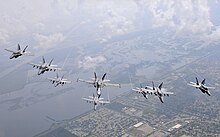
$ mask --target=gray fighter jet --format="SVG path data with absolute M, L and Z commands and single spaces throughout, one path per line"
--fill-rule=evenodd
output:
M 162 88 L 163 82 L 157 87 L 154 86 L 154 82 L 152 82 L 153 86 L 154 87 L 146 86 L 145 88 L 141 88 L 131 89 L 135 91 L 143 94 L 145 98 L 147 98 L 147 94 L 152 95 L 158 96 L 161 102 L 164 103 L 163 96 L 167 96 L 175 94 L 172 92 L 167 92 L 166 89 Z
M 72 82 L 64 78 L 64 75 L 61 77 L 60 78 L 57 72 L 56 78 L 46 78 L 52 82 L 52 85 L 53 83 L 56 88 L 58 85 L 62 85 L 63 87 L 64 84 L 68 84 Z
M 94 73 L 94 78 L 91 79 L 93 80 L 87 80 L 79 79 L 78 77 L 77 81 L 78 83 L 78 81 L 88 83 L 86 84 L 91 84 L 95 87 L 97 92 L 98 98 L 101 96 L 101 88 L 105 87 L 106 86 L 112 86 L 119 87 L 120 89 L 121 85 L 119 84 L 114 84 L 110 83 L 109 84 L 110 80 L 105 80 L 106 73 L 103 75 L 101 79 L 98 78 L 95 72 Z
M 86 103 L 93 103 L 94 105 L 94 110 L 96 110 L 96 106 L 99 104 L 104 105 L 110 103 L 109 101 L 103 101 L 103 98 L 98 97 L 98 94 L 96 97 L 93 93 L 93 96 L 89 96 L 89 98 L 81 98 L 86 101 L 88 102 Z
M 7 49 L 4 49 L 7 51 L 12 53 L 12 56 L 11 54 L 10 59 L 17 58 L 23 55 L 33 56 L 35 55 L 29 52 L 26 52 L 26 50 L 28 46 L 28 45 L 22 50 L 19 44 L 18 45 L 17 50 L 15 51 Z
M 57 68 L 57 65 L 51 65 L 51 64 L 53 60 L 53 59 L 48 63 L 47 64 L 44 58 L 45 57 L 42 57 L 43 61 L 42 64 L 41 64 L 27 63 L 33 66 L 33 68 L 35 68 L 39 69 L 38 74 L 39 75 L 40 75 L 47 71 L 52 71 L 61 70 L 61 68 Z
M 146 89 L 141 86 L 140 88 L 138 87 L 137 87 L 133 89 L 132 90 L 143 95 L 146 99 L 148 99 L 148 95 L 147 94 Z
M 204 80 L 200 83 L 197 78 L 196 76 L 196 83 L 192 82 L 188 83 L 188 85 L 196 88 L 201 90 L 203 94 L 204 93 L 205 93 L 209 95 L 210 97 L 211 95 L 209 89 L 215 89 L 215 87 L 209 87 L 205 86 L 205 79 L 202 79 Z

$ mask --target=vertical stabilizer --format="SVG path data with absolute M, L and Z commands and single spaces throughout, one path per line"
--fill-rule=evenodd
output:
M 17 50 L 20 50 L 21 48 L 19 44 L 18 45 Z
M 163 83 L 163 81 L 159 86 L 158 88 L 161 90 Z
M 43 64 L 46 63 L 45 58 L 44 60 L 44 56 L 43 58 L 42 56 Z
M 199 82 L 197 76 L 196 79 L 196 84 L 199 85 Z

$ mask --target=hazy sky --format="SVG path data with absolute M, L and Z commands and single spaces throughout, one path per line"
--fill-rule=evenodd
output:
M 35 41 L 39 47 L 44 47 L 49 48 L 58 43 L 66 40 L 68 30 L 73 30 L 77 29 L 76 36 L 80 31 L 85 32 L 89 31 L 95 39 L 106 40 L 115 35 L 119 35 L 137 30 L 158 27 L 170 27 L 176 30 L 177 34 L 181 34 L 183 32 L 188 32 L 197 35 L 209 41 L 216 41 L 220 40 L 220 16 L 218 12 L 220 8 L 219 0 L 183 0 L 179 1 L 175 0 L 30 0 L 9 0 L 0 2 L 0 44 L 5 45 L 10 44 L 11 41 L 19 37 L 26 37 L 27 35 Z

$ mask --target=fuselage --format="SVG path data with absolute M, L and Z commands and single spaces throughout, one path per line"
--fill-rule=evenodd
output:
M 49 71 L 48 64 L 45 63 L 43 64 L 39 67 L 39 70 L 38 75 L 43 74 L 45 71 Z
M 207 93 L 210 97 L 211 95 L 207 87 L 206 87 L 202 84 L 200 82 L 199 86 L 201 86 L 196 88 L 200 89 L 203 93 Z
M 147 98 L 147 93 L 143 91 L 144 92 L 141 92 L 143 96 L 147 99 L 148 97 Z
M 101 95 L 101 89 L 103 86 L 103 82 L 99 80 L 97 80 L 94 82 L 94 86 L 96 89 L 96 93 L 97 91 L 98 99 Z
M 101 95 L 101 88 L 98 88 L 97 91 L 97 95 L 99 99 Z
M 161 102 L 164 103 L 163 98 L 163 94 L 161 90 L 161 88 L 160 90 L 157 86 L 155 89 L 156 90 L 155 95 L 158 96 Z
M 55 87 L 59 85 L 60 84 L 64 85 L 62 84 L 62 80 L 63 79 L 59 78 L 55 80 L 55 85 L 56 83 Z
M 94 97 L 94 110 L 96 110 L 96 107 L 99 101 L 99 98 L 98 97 Z
M 157 96 L 162 96 L 164 94 L 162 94 L 160 89 L 156 87 L 155 88 L 154 90 L 156 91 L 155 94 Z
M 10 59 L 17 58 L 22 55 L 22 51 L 18 51 L 13 53 L 12 54 L 10 57 Z

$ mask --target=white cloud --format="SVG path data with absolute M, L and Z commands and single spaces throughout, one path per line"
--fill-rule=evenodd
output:
M 175 28 L 178 31 L 186 31 L 194 33 L 205 33 L 210 32 L 211 28 L 213 25 L 211 21 L 210 20 L 209 8 L 208 1 L 206 0 L 186 0 L 182 1 L 170 0 L 163 1 L 165 0 L 159 0 L 151 1 L 143 0 L 142 2 L 145 6 L 147 10 L 151 13 L 152 17 L 152 21 L 154 27 L 167 26 Z
M 90 69 L 94 69 L 102 63 L 106 62 L 107 59 L 103 56 L 100 55 L 100 56 L 93 57 L 89 56 L 85 56 L 83 60 L 78 62 L 78 67 L 81 68 L 86 69 L 84 70 Z
M 37 30 L 42 31 L 44 31 L 46 27 L 45 28 L 45 24 L 39 22 L 34 25 L 34 26 Z
M 61 20 L 63 20 L 59 18 L 69 17 L 69 19 L 73 19 L 72 18 L 68 16 L 73 12 L 76 7 L 77 3 L 76 5 L 77 0 L 43 0 L 45 1 L 39 0 L 33 0 L 29 1 L 23 0 L 9 0 L 5 1 L 1 1 L 0 4 L 0 17 L 1 15 L 0 22 L 0 43 L 9 41 L 14 38 L 16 38 L 19 36 L 24 35 L 22 36 L 30 35 L 33 33 L 53 33 L 59 30 L 54 30 L 55 26 L 55 25 L 59 25 L 61 23 L 65 24 L 68 21 L 59 22 L 58 24 L 56 21 L 60 19 Z M 57 23 L 52 24 L 51 22 L 55 22 Z M 4 37 L 7 36 L 7 38 Z
M 115 0 L 110 1 L 106 0 L 100 1 L 97 0 L 90 3 L 88 0 L 83 4 L 82 3 L 82 7 L 84 7 L 84 10 L 89 11 L 88 15 L 91 17 L 92 22 L 94 22 L 95 29 L 98 31 L 96 32 L 98 39 L 102 42 L 104 38 L 104 42 L 105 41 L 111 38 L 112 36 L 124 34 L 133 31 L 135 28 L 134 21 L 136 14 L 137 7 L 133 0 L 123 0 L 119 1 Z
M 79 22 L 82 22 L 79 30 L 76 34 L 82 36 L 86 32 L 91 33 L 94 38 L 100 39 L 101 42 L 105 42 L 113 36 L 127 33 L 136 30 L 155 27 L 173 27 L 178 33 L 185 32 L 190 32 L 194 34 L 208 34 L 213 33 L 211 29 L 214 25 L 210 19 L 210 5 L 208 0 L 185 0 L 181 1 L 173 0 L 114 0 L 111 1 L 107 0 L 53 0 L 46 0 L 42 2 L 41 0 L 33 0 L 29 1 L 23 0 L 8 0 L 0 3 L 0 43 L 5 43 L 18 36 L 24 35 L 24 37 L 34 33 L 44 34 L 60 32 L 64 34 L 68 33 L 69 30 L 73 30 L 74 27 L 78 26 Z M 75 35 L 74 30 L 70 33 Z M 35 35 L 35 39 L 40 36 Z
M 65 38 L 63 34 L 61 33 L 53 33 L 55 34 L 51 34 L 47 36 L 46 35 L 38 34 L 34 34 L 34 39 L 38 42 L 38 46 L 37 48 L 47 49 L 58 45 L 62 42 L 63 42 Z
M 205 36 L 205 40 L 211 42 L 213 42 L 220 41 L 220 26 L 218 26 L 218 28 L 217 26 L 215 30 L 213 30 L 211 34 Z
M 0 44 L 6 44 L 8 39 L 8 35 L 4 33 L 3 34 L 0 30 Z
M 99 34 L 102 38 L 106 38 L 108 39 L 115 35 L 119 35 L 127 33 L 133 30 L 134 28 L 134 26 L 132 20 L 130 20 L 124 16 L 120 15 L 114 11 L 113 10 L 109 10 L 107 14 L 109 15 L 100 23 L 99 28 Z
M 32 30 L 33 28 L 33 24 L 34 24 L 43 19 L 47 17 L 47 16 L 50 12 L 49 11 L 50 8 L 46 6 L 44 6 L 48 4 L 49 3 L 45 1 L 43 5 L 42 3 L 35 0 L 31 1 L 17 0 L 18 1 L 10 0 L 6 0 L 8 1 L 4 1 L 0 2 L 0 17 L 1 15 L 0 22 L 0 27 L 1 25 L 0 33 L 3 35 L 7 35 L 9 40 L 13 37 L 19 36 Z
M 210 1 L 206 0 L 186 0 L 182 1 L 170 0 L 156 0 L 152 1 L 144 0 L 138 0 L 140 1 L 136 1 L 136 3 L 139 8 L 139 13 L 141 13 L 140 10 L 144 11 L 145 15 L 140 15 L 142 16 L 146 16 L 146 14 L 148 18 L 151 23 L 152 27 L 169 27 L 173 28 L 177 33 L 175 34 L 180 34 L 186 32 L 192 33 L 208 43 L 213 42 L 220 41 L 220 26 L 215 26 L 211 19 L 211 15 L 210 9 L 212 8 L 210 4 Z M 217 4 L 220 1 L 216 1 Z M 215 29 L 212 28 L 217 28 Z

